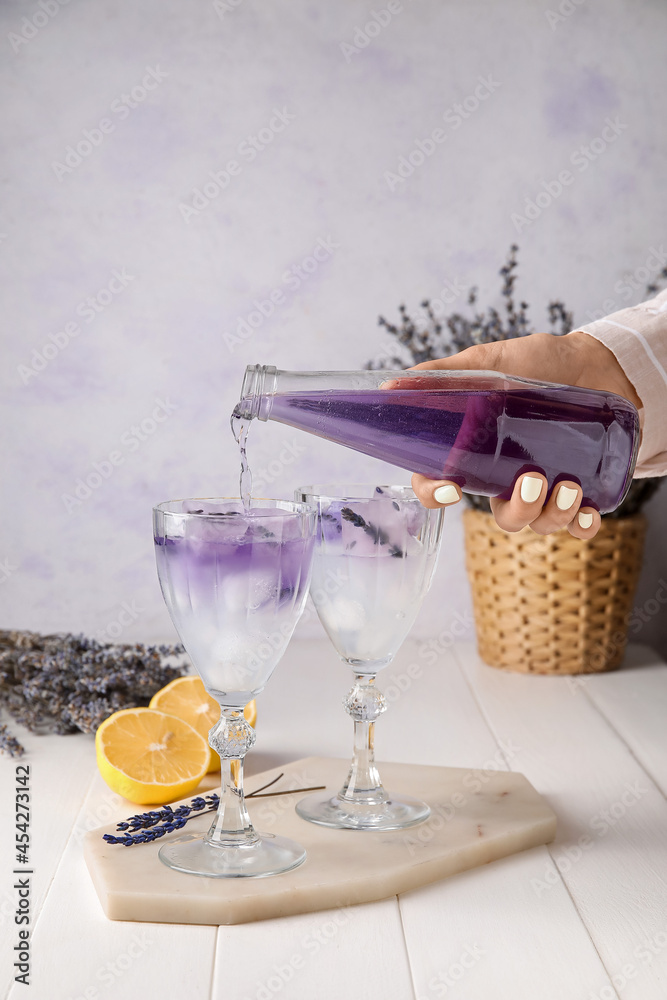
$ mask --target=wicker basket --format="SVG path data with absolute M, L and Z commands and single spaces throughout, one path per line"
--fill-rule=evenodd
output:
M 609 670 L 619 666 L 625 650 L 628 621 L 641 566 L 646 522 L 641 514 L 623 519 L 604 519 L 597 535 L 586 542 L 575 538 L 565 530 L 542 537 L 528 528 L 512 534 L 500 529 L 490 513 L 465 510 L 464 517 L 467 570 L 471 583 L 479 653 L 487 664 L 517 671 L 544 674 L 578 674 Z

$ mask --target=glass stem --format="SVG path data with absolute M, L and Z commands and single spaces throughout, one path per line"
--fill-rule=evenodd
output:
M 223 707 L 220 720 L 209 732 L 209 744 L 221 758 L 221 787 L 219 807 L 205 840 L 211 845 L 228 848 L 254 844 L 260 839 L 253 827 L 245 804 L 243 782 L 244 757 L 255 741 L 255 733 L 244 718 L 243 709 Z
M 383 787 L 374 757 L 374 738 L 375 720 L 387 709 L 386 700 L 380 691 L 375 688 L 375 675 L 364 675 L 356 674 L 355 684 L 344 701 L 344 705 L 354 722 L 354 753 L 349 773 L 345 782 L 338 795 L 338 799 L 363 805 L 380 805 L 388 800 L 388 796 Z

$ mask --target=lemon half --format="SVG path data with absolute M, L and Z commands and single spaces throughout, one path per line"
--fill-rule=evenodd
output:
M 190 725 L 182 719 L 148 708 L 123 709 L 113 714 L 97 728 L 95 740 L 98 767 L 103 778 L 112 790 L 137 804 L 164 804 L 187 796 L 195 790 L 207 772 L 209 761 L 209 748 L 205 739 Z

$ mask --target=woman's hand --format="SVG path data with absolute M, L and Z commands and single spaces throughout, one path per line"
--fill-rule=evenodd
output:
M 416 365 L 416 369 L 445 370 L 491 370 L 520 377 L 613 392 L 628 399 L 638 408 L 643 404 L 611 351 L 598 341 L 583 332 L 577 331 L 564 336 L 539 333 L 516 339 L 473 346 L 451 357 Z M 601 521 L 599 513 L 592 507 L 581 507 L 582 492 L 577 483 L 565 480 L 559 482 L 546 503 L 547 483 L 545 477 L 534 471 L 518 478 L 510 500 L 490 499 L 491 508 L 498 525 L 506 531 L 515 532 L 528 525 L 539 534 L 547 534 L 566 527 L 573 536 L 584 539 L 593 537 L 599 529 Z M 415 473 L 412 479 L 414 492 L 426 508 L 436 508 L 458 502 L 461 498 L 460 488 L 450 481 L 436 481 Z

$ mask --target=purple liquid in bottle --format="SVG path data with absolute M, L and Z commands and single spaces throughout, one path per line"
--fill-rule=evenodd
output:
M 543 472 L 551 488 L 557 480 L 567 478 L 581 483 L 585 502 L 606 513 L 619 505 L 629 486 L 638 444 L 638 415 L 632 404 L 621 397 L 592 390 L 559 385 L 543 386 L 499 375 L 497 384 L 509 383 L 511 388 L 440 389 L 422 379 L 412 379 L 413 388 L 405 389 L 406 380 L 392 388 L 331 389 L 324 391 L 275 392 L 271 397 L 269 418 L 302 429 L 430 478 L 455 480 L 466 492 L 509 498 L 518 475 L 531 470 Z M 479 379 L 480 385 L 489 385 L 489 376 Z

